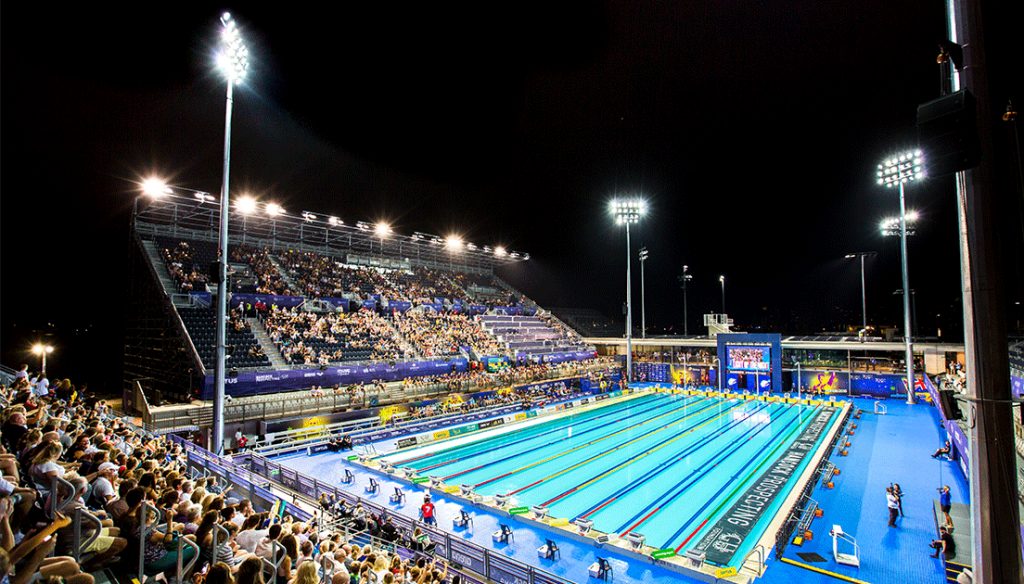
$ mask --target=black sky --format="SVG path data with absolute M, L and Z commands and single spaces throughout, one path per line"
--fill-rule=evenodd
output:
M 877 221 L 897 210 L 896 198 L 873 185 L 874 165 L 894 148 L 915 144 L 915 107 L 940 95 L 935 46 L 946 34 L 943 2 L 620 2 L 439 6 L 362 3 L 324 9 L 318 4 L 229 6 L 199 2 L 142 5 L 85 4 L 46 12 L 6 3 L 2 16 L 2 361 L 21 362 L 27 341 L 49 329 L 66 348 L 56 361 L 98 383 L 115 384 L 119 363 L 129 218 L 135 180 L 156 171 L 182 187 L 219 191 L 225 88 L 210 66 L 220 10 L 234 8 L 255 60 L 249 83 L 235 91 L 232 191 L 251 191 L 292 211 L 323 211 L 351 220 L 390 219 L 399 233 L 459 231 L 479 244 L 504 243 L 534 258 L 506 276 L 543 305 L 589 307 L 617 317 L 623 297 L 624 242 L 606 214 L 606 200 L 617 193 L 647 196 L 654 212 L 635 232 L 634 243 L 651 249 L 647 270 L 648 323 L 680 328 L 682 308 L 676 277 L 684 263 L 691 265 L 690 326 L 695 331 L 700 314 L 719 308 L 718 273 L 727 274 L 727 306 L 739 324 L 802 334 L 859 321 L 859 271 L 841 256 L 851 251 L 878 250 L 867 266 L 870 321 L 895 324 L 900 317 L 898 242 L 877 236 Z M 923 213 L 924 223 L 911 243 L 911 284 L 918 292 L 920 333 L 959 336 L 959 268 L 952 180 L 941 178 L 911 190 L 910 205 Z M 1005 239 L 1014 254 L 1022 247 L 1018 208 L 1009 192 Z M 1019 290 L 1021 256 L 1007 255 L 1011 291 Z

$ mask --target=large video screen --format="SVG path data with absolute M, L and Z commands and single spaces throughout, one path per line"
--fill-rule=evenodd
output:
M 767 346 L 749 346 L 731 345 L 727 347 L 728 357 L 727 361 L 729 370 L 734 371 L 765 372 L 769 372 L 771 368 L 771 348 Z

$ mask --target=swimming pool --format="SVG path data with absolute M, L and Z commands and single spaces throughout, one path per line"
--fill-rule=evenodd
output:
M 466 485 L 482 496 L 508 495 L 508 507 L 546 507 L 550 517 L 592 521 L 595 530 L 619 538 L 642 536 L 646 545 L 662 555 L 681 555 L 691 548 L 705 552 L 708 561 L 719 566 L 737 565 L 759 540 L 840 416 L 840 409 L 824 402 L 813 405 L 763 401 L 740 396 L 720 397 L 663 393 L 650 393 L 583 410 L 572 411 L 423 446 L 404 449 L 378 457 L 378 461 L 414 470 L 421 476 L 436 477 L 448 485 Z

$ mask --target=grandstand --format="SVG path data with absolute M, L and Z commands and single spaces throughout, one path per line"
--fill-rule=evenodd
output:
M 435 374 L 441 367 L 462 372 L 489 358 L 510 363 L 559 362 L 593 357 L 593 349 L 574 331 L 502 280 L 494 271 L 502 265 L 528 259 L 528 254 L 448 241 L 426 234 L 377 236 L 361 223 L 354 227 L 312 220 L 307 212 L 303 217 L 252 215 L 234 225 L 229 250 L 230 318 L 227 343 L 228 395 L 297 389 L 264 383 L 256 389 L 256 378 L 246 372 L 314 370 L 321 385 L 336 385 Z M 135 285 L 125 350 L 126 390 L 138 380 L 150 396 L 181 401 L 205 395 L 211 382 L 215 352 L 213 300 L 218 293 L 215 274 L 217 208 L 204 201 L 170 195 L 141 204 L 133 219 Z M 348 365 L 364 365 L 361 377 Z

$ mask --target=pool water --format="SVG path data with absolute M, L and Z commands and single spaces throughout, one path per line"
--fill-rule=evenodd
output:
M 742 529 L 728 534 L 734 540 L 720 564 L 734 564 L 755 545 L 812 458 L 799 451 L 821 447 L 832 425 L 839 421 L 840 409 L 835 407 L 661 393 L 653 393 L 524 425 L 514 425 L 476 437 L 396 451 L 379 458 L 396 466 L 416 469 L 421 476 L 440 477 L 448 485 L 470 485 L 481 495 L 509 494 L 512 506 L 547 506 L 550 517 L 592 520 L 596 531 L 617 535 L 642 534 L 647 545 L 681 554 L 694 547 L 720 546 L 722 525 L 745 523 Z M 772 485 L 770 496 L 761 492 L 765 484 Z

